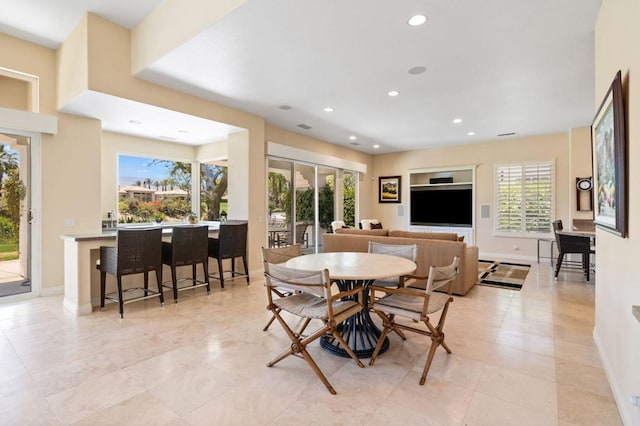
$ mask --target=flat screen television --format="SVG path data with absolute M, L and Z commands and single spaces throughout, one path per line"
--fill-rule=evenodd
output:
M 412 188 L 410 194 L 410 221 L 412 225 L 445 226 L 472 227 L 472 188 L 466 188 L 436 187 L 434 188 Z

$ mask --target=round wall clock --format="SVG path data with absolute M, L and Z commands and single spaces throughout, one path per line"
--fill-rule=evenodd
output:
M 576 184 L 578 189 L 583 191 L 587 191 L 592 189 L 592 182 L 590 178 L 579 178 Z

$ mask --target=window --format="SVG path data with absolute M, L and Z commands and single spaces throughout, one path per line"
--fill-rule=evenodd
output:
M 123 223 L 129 223 L 159 221 L 182 221 L 192 211 L 191 204 L 191 164 L 187 162 L 182 162 L 124 155 L 119 155 L 118 162 L 118 191 L 119 195 L 118 212 L 118 222 Z
M 217 162 L 215 163 L 201 163 L 200 168 L 200 215 L 203 220 L 220 220 L 228 215 L 227 185 L 228 179 L 228 170 L 225 162 Z
M 547 234 L 551 232 L 551 223 L 553 216 L 554 199 L 553 195 L 554 177 L 553 162 L 540 162 L 538 163 L 525 163 L 496 166 L 495 172 L 496 182 L 496 220 L 495 227 L 496 235 L 507 236 L 529 236 L 534 237 L 538 234 Z

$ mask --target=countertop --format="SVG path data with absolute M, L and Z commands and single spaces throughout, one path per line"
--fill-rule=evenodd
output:
M 79 241 L 96 240 L 105 240 L 114 239 L 117 234 L 117 230 L 104 230 L 106 231 L 74 234 L 65 234 L 61 235 L 61 238 L 67 240 Z M 154 228 L 157 227 L 161 227 L 163 231 L 163 234 L 172 234 L 172 228 L 176 226 L 190 226 L 186 223 L 178 222 L 180 223 L 166 223 L 158 224 L 154 223 L 134 224 L 123 224 L 118 226 L 118 229 Z M 198 225 L 208 225 L 210 231 L 215 231 L 219 230 L 220 223 L 216 221 L 204 221 L 197 224 Z

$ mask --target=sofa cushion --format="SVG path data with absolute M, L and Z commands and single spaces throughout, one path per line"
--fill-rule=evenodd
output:
M 358 229 L 343 228 L 335 230 L 335 233 L 340 234 L 352 234 L 361 235 L 382 236 L 388 236 L 389 230 L 387 229 L 369 229 L 371 230 Z
M 460 241 L 456 233 L 449 233 L 427 232 L 417 232 L 398 230 L 390 230 L 388 235 L 391 237 L 414 238 L 417 239 L 432 239 L 441 240 L 456 241 Z

